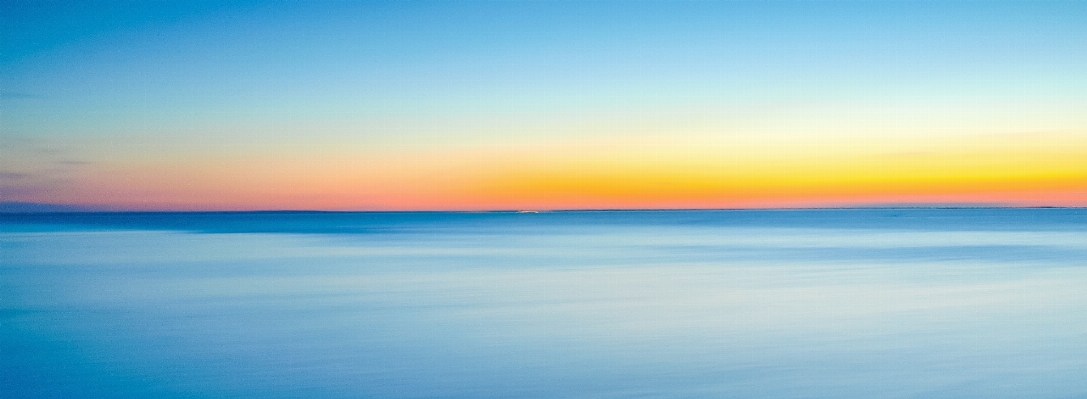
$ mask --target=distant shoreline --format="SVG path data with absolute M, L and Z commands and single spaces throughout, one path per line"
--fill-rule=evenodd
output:
M 20 203 L 0 203 L 0 214 L 58 214 L 75 213 L 114 214 L 181 213 L 201 214 L 250 213 L 290 214 L 295 213 L 462 213 L 468 214 L 493 213 L 538 214 L 588 212 L 685 212 L 708 211 L 805 211 L 828 210 L 955 210 L 978 209 L 1087 209 L 1087 207 L 1047 206 L 1024 206 L 936 204 L 932 205 L 920 204 L 868 205 L 829 207 L 778 207 L 756 208 L 611 208 L 527 209 L 461 210 L 325 210 L 290 209 L 223 210 L 124 210 L 60 204 Z

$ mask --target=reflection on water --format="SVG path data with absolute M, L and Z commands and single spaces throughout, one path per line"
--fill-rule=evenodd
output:
M 165 214 L 0 216 L 0 387 L 4 397 L 403 398 L 432 397 L 461 398 L 777 397 L 1072 398 L 1087 394 L 1087 210 L 839 210 L 796 212 L 609 212 L 533 214 Z

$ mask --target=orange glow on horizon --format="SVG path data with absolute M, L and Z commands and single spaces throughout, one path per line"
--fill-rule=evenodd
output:
M 985 143 L 935 146 L 874 156 L 869 146 L 840 146 L 808 152 L 774 151 L 772 146 L 739 148 L 674 146 L 606 143 L 492 148 L 405 154 L 394 153 L 353 156 L 349 152 L 336 157 L 220 158 L 192 164 L 180 160 L 149 165 L 144 161 L 109 165 L 71 189 L 72 203 L 118 209 L 145 210 L 247 210 L 272 209 L 343 210 L 482 210 L 764 208 L 867 206 L 883 204 L 983 204 L 1001 206 L 1087 206 L 1087 145 L 1074 141 L 1037 140 L 1019 145 L 1013 139 Z

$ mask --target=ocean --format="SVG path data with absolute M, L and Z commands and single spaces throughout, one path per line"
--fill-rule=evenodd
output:
M 0 214 L 0 397 L 15 398 L 1087 398 L 1087 209 L 971 209 L 608 211 L 517 213 L 370 212 L 78 213 Z

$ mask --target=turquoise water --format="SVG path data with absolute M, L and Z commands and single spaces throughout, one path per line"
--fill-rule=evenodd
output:
M 1087 209 L 859 209 L 855 210 L 495 213 L 224 213 L 0 214 L 0 392 L 4 398 L 725 398 L 1087 398 Z

